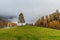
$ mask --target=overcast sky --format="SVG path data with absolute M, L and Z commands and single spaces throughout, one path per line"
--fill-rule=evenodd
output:
M 24 15 L 25 16 L 25 20 L 28 20 L 26 21 L 30 20 L 34 20 L 42 16 L 48 15 L 51 14 L 51 13 L 56 11 L 57 9 L 60 10 L 60 0 L 0 0 L 0 15 L 14 15 L 18 16 L 21 11 Z

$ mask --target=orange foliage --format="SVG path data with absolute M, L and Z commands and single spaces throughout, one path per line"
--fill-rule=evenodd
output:
M 38 20 L 37 21 L 35 24 L 37 26 L 41 25 L 40 24 L 40 19 Z
M 49 25 L 51 28 L 59 28 L 60 24 L 59 21 L 53 20 L 55 21 L 50 22 Z
M 43 23 L 45 27 L 47 24 L 47 20 L 45 19 Z
M 52 14 L 50 14 L 50 15 L 45 17 L 43 16 L 42 15 L 41 19 L 37 20 L 36 24 L 35 25 L 43 26 L 53 28 L 60 29 L 60 12 L 59 14 L 58 10 Z

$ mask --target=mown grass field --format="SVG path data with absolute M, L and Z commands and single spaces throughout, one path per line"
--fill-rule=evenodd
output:
M 47 28 L 40 27 L 34 26 L 25 26 L 23 27 L 18 27 L 5 29 L 0 29 L 0 40 L 60 40 L 60 30 L 58 30 Z

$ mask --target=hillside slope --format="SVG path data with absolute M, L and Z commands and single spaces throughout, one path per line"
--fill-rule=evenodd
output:
M 0 40 L 60 40 L 60 30 L 53 29 L 40 27 L 33 26 L 35 27 L 31 26 L 25 26 L 23 27 L 18 27 L 6 29 L 0 29 Z

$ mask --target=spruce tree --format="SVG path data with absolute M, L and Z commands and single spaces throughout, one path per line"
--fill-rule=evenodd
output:
M 25 23 L 25 21 L 23 13 L 20 13 L 19 15 L 19 19 L 18 23 L 22 23 L 20 24 L 23 25 L 23 23 Z

